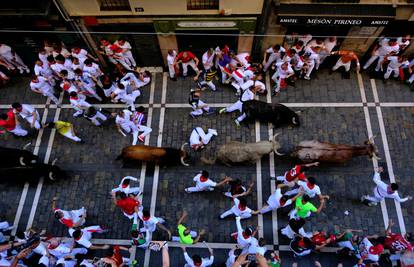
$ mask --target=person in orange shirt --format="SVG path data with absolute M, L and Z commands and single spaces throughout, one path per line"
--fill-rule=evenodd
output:
M 350 70 L 352 60 L 353 61 L 355 61 L 357 66 L 357 70 L 359 73 L 360 67 L 360 65 L 359 60 L 357 56 L 353 51 L 341 50 L 340 51 L 336 51 L 331 53 L 331 55 L 339 55 L 341 56 L 335 65 L 332 69 L 332 71 L 336 71 L 339 67 L 343 66 L 344 67 L 346 72 L 349 72 Z

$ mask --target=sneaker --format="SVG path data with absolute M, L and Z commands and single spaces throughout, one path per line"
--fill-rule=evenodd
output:
M 305 81 L 306 80 L 310 80 L 310 77 L 308 76 L 304 76 Z
M 139 134 L 138 139 L 140 142 L 144 142 L 145 141 L 145 137 L 144 137 L 140 135 Z
M 360 200 L 362 203 L 365 202 L 367 195 L 363 195 L 360 199 Z
M 188 193 L 189 193 L 191 192 L 187 189 L 189 188 L 185 188 L 185 192 Z
M 375 206 L 379 203 L 370 201 L 368 204 L 368 206 L 372 207 L 370 206 Z
M 208 132 L 214 135 L 215 136 L 219 135 L 218 134 L 216 130 L 214 129 L 208 129 Z
M 219 114 L 221 114 L 225 112 L 226 110 L 226 108 L 223 108 L 219 110 Z
M 240 127 L 240 123 L 237 119 L 233 121 L 235 122 L 235 123 L 238 128 Z
M 24 69 L 27 71 L 25 72 L 29 74 L 30 72 L 29 68 Z

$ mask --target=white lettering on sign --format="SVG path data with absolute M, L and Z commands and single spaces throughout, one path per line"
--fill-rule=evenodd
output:
M 362 20 L 335 20 L 333 24 L 336 25 L 360 25 L 362 24 Z
M 237 25 L 236 22 L 232 21 L 216 21 L 218 22 L 212 21 L 187 21 L 183 22 L 179 22 L 176 24 L 180 27 L 187 28 L 194 28 L 205 27 L 209 28 L 218 27 L 234 27 Z
M 373 21 L 372 20 L 371 25 L 388 25 L 388 22 L 390 21 L 384 21 L 378 20 L 380 21 Z
M 332 19 L 321 19 L 316 18 L 312 19 L 308 19 L 307 21 L 307 24 L 330 24 L 332 23 Z
M 298 23 L 298 19 L 282 19 L 284 18 L 280 19 L 280 22 L 285 23 Z

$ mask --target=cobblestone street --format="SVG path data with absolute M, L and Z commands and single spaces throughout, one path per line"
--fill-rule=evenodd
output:
M 275 129 L 268 125 L 256 123 L 237 128 L 233 121 L 239 114 L 216 114 L 195 118 L 189 116 L 190 108 L 187 103 L 188 93 L 195 83 L 189 78 L 175 82 L 168 79 L 166 73 L 154 73 L 152 83 L 143 88 L 143 95 L 137 99 L 136 105 L 145 105 L 149 125 L 153 130 L 146 141 L 148 145 L 178 148 L 187 141 L 193 128 L 199 126 L 204 129 L 213 128 L 219 133 L 202 152 L 190 152 L 191 163 L 190 167 L 176 166 L 163 167 L 141 164 L 122 166 L 122 162 L 114 160 L 124 147 L 131 144 L 131 136 L 123 137 L 117 132 L 113 119 L 106 127 L 96 127 L 83 118 L 72 118 L 73 111 L 67 101 L 61 108 L 47 103 L 45 98 L 29 91 L 29 78 L 16 78 L 7 87 L 0 90 L 0 110 L 7 110 L 10 104 L 16 101 L 35 105 L 43 121 L 62 120 L 72 122 L 84 144 L 73 143 L 48 129 L 32 133 L 28 138 L 18 138 L 4 134 L 0 136 L 0 146 L 19 148 L 30 142 L 29 150 L 38 152 L 40 158 L 50 162 L 57 158 L 57 164 L 68 173 L 67 179 L 52 183 L 47 181 L 13 181 L 12 177 L 2 177 L 0 208 L 6 219 L 22 230 L 34 226 L 56 236 L 68 236 L 66 228 L 54 219 L 51 209 L 52 197 L 57 196 L 58 207 L 66 210 L 84 207 L 88 210 L 87 225 L 101 224 L 112 230 L 96 237 L 95 242 L 99 244 L 130 244 L 129 238 L 130 222 L 112 203 L 109 192 L 127 175 L 138 177 L 143 194 L 143 206 L 166 220 L 168 228 L 175 232 L 175 227 L 182 210 L 189 211 L 188 225 L 195 229 L 205 229 L 207 233 L 204 239 L 215 251 L 215 267 L 226 261 L 228 251 L 235 243 L 229 235 L 237 230 L 234 218 L 218 219 L 218 215 L 231 207 L 232 201 L 221 193 L 223 189 L 217 189 L 213 192 L 186 194 L 184 189 L 192 184 L 192 178 L 200 169 L 206 169 L 216 181 L 228 176 L 239 178 L 247 185 L 251 180 L 255 183 L 253 193 L 248 198 L 248 206 L 254 209 L 260 208 L 274 189 L 270 176 L 281 175 L 297 162 L 286 156 L 266 155 L 257 165 L 229 167 L 219 164 L 205 165 L 200 162 L 200 156 L 212 158 L 220 145 L 230 141 L 253 142 L 260 140 L 268 140 L 276 133 L 280 133 L 277 138 L 282 147 L 280 151 L 287 154 L 299 141 L 314 139 L 335 143 L 360 145 L 373 134 L 381 159 L 378 164 L 385 167 L 390 180 L 396 180 L 400 185 L 399 193 L 403 196 L 410 195 L 414 186 L 411 168 L 414 158 L 412 152 L 414 148 L 414 95 L 406 86 L 395 81 L 371 80 L 366 73 L 352 74 L 350 79 L 341 79 L 338 73 L 328 75 L 328 70 L 320 70 L 317 77 L 309 81 L 301 80 L 296 83 L 296 88 L 291 87 L 272 98 L 259 97 L 264 101 L 280 102 L 300 112 L 301 126 L 297 128 L 287 127 Z M 414 207 L 411 202 L 401 204 L 387 199 L 384 204 L 373 207 L 364 206 L 358 201 L 362 195 L 371 193 L 374 186 L 372 179 L 375 163 L 367 157 L 358 157 L 343 165 L 322 164 L 318 167 L 312 168 L 308 173 L 316 178 L 323 194 L 332 196 L 320 214 L 313 215 L 305 227 L 306 231 L 317 230 L 333 231 L 335 225 L 363 230 L 365 234 L 381 234 L 390 218 L 396 222 L 395 231 L 412 231 L 414 227 Z M 287 209 L 242 221 L 243 225 L 260 226 L 259 235 L 265 238 L 269 247 L 280 250 L 283 266 L 291 266 L 291 255 L 288 251 L 288 241 L 277 234 L 277 229 L 287 224 Z M 219 92 L 203 91 L 202 99 L 217 109 L 238 100 L 229 86 L 217 85 Z M 136 258 L 141 266 L 161 266 L 160 253 L 137 251 Z M 174 266 L 184 266 L 184 259 L 177 243 L 172 242 L 170 252 Z M 334 257 L 328 253 L 318 255 L 323 266 L 336 266 Z M 98 105 L 110 113 L 122 109 L 124 105 L 107 103 Z M 190 254 L 197 251 L 204 257 L 208 252 L 202 242 L 189 250 Z M 154 240 L 167 239 L 164 231 L 157 231 Z M 299 266 L 313 266 L 308 262 L 303 262 Z M 266 87 L 270 88 L 268 75 Z M 315 197 L 312 202 L 319 205 Z

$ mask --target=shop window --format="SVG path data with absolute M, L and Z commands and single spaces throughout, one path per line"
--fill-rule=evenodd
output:
M 187 0 L 187 10 L 218 10 L 219 6 L 219 0 Z
M 130 5 L 128 0 L 98 0 L 98 2 L 100 6 L 100 10 L 103 11 L 130 11 L 131 9 Z

